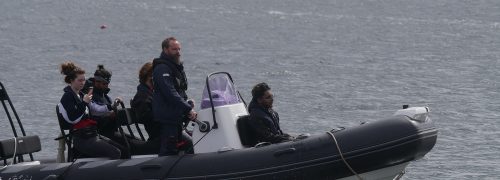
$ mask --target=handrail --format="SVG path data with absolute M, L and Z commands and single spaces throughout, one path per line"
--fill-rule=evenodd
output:
M 6 90 L 3 84 L 0 81 L 0 100 L 2 104 L 10 123 L 14 135 L 17 139 L 18 135 L 18 134 L 13 121 L 6 104 L 5 103 L 6 100 L 9 104 L 11 110 L 15 117 L 19 127 L 21 131 L 22 136 L 26 136 L 26 134 L 21 121 L 15 109 L 11 100 L 8 95 Z M 29 153 L 30 158 L 33 162 L 34 159 L 32 153 Z M 18 156 L 18 157 L 21 163 L 23 161 L 23 157 L 22 156 Z
M 119 132 L 121 135 L 123 139 L 127 149 L 130 151 L 131 148 L 128 140 L 124 132 L 122 127 L 121 126 L 121 122 L 119 122 L 119 121 L 115 119 L 115 121 L 114 121 L 118 127 Z M 113 110 L 117 115 L 117 107 L 114 107 Z M 124 104 L 120 101 L 122 109 L 123 108 L 125 108 Z M 128 128 L 130 128 L 129 126 Z

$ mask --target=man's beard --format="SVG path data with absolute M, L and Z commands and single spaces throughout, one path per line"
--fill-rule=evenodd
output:
M 173 59 L 174 59 L 176 63 L 180 64 L 181 62 L 180 56 L 178 55 L 173 55 Z
M 171 56 L 169 57 L 172 58 L 172 59 L 175 63 L 180 64 L 181 62 L 180 55 L 174 54 L 172 54 L 167 56 Z

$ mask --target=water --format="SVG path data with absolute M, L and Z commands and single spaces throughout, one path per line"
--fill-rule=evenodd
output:
M 264 81 L 270 84 L 277 98 L 275 106 L 281 117 L 283 129 L 290 133 L 320 133 L 337 126 L 353 126 L 365 121 L 385 118 L 405 104 L 431 107 L 433 119 L 440 130 L 437 144 L 429 154 L 409 166 L 404 179 L 500 179 L 500 134 L 499 130 L 500 108 L 500 71 L 500 2 L 483 0 L 473 1 L 429 0 L 418 1 L 372 0 L 327 1 L 269 0 L 229 1 L 225 0 L 171 1 L 61 1 L 32 0 L 28 1 L 0 1 L 0 80 L 7 88 L 28 133 L 40 135 L 44 149 L 35 157 L 54 157 L 56 148 L 54 139 L 59 132 L 54 107 L 59 102 L 64 84 L 57 66 L 65 60 L 73 60 L 87 70 L 87 76 L 91 76 L 97 64 L 103 64 L 113 72 L 111 97 L 121 96 L 127 101 L 133 96 L 138 82 L 137 73 L 141 65 L 159 55 L 161 41 L 168 36 L 176 36 L 182 43 L 183 55 L 190 84 L 189 95 L 199 102 L 205 76 L 213 71 L 226 71 L 231 73 L 245 99 L 249 100 L 252 85 Z M 4 113 L 0 113 L 1 140 L 12 136 Z M 106 25 L 107 29 L 100 29 L 100 25 Z

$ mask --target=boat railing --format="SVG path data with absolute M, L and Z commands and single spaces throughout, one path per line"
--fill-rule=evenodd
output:
M 0 81 L 0 101 L 6 114 L 12 130 L 14 136 L 12 139 L 4 140 L 0 143 L 0 147 L 4 153 L 0 154 L 0 160 L 3 160 L 5 165 L 7 162 L 7 160 L 12 158 L 12 163 L 24 162 L 24 155 L 28 154 L 31 161 L 34 161 L 33 153 L 41 150 L 40 140 L 38 136 L 26 136 L 24 128 L 21 121 L 7 92 L 3 84 Z M 11 157 L 9 153 L 4 152 L 10 152 L 10 147 L 15 148 Z M 21 134 L 18 134 L 18 129 L 20 130 Z M 13 119 L 12 115 L 14 115 L 15 121 Z M 16 129 L 16 122 L 18 127 Z
M 116 110 L 117 116 L 117 118 L 122 126 L 126 126 L 129 133 L 133 138 L 136 138 L 134 131 L 131 126 L 134 125 L 135 127 L 135 132 L 137 132 L 138 133 L 141 140 L 144 141 L 146 140 L 139 125 L 139 120 L 136 115 L 134 109 L 130 108 L 126 108 L 123 102 L 119 100 L 118 104 L 119 103 L 121 108 Z

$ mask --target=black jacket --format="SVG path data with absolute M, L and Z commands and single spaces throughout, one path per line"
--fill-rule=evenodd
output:
M 90 104 L 90 108 L 91 112 L 90 114 L 92 119 L 97 120 L 98 124 L 99 133 L 104 135 L 108 137 L 112 134 L 117 131 L 118 127 L 118 126 L 114 118 L 115 117 L 109 116 L 112 111 L 112 101 L 110 97 L 106 93 L 110 91 L 106 91 L 99 90 L 94 88 L 93 92 L 92 103 Z
M 271 109 L 266 109 L 259 105 L 253 98 L 249 105 L 248 110 L 250 115 L 250 119 L 249 124 L 252 130 L 255 134 L 257 142 L 265 142 L 276 143 L 285 141 L 290 139 L 290 136 L 288 134 L 284 134 L 280 128 L 279 123 L 279 116 L 277 112 Z
M 186 92 L 187 88 L 187 79 L 184 72 L 182 63 L 181 65 L 174 63 L 173 59 L 162 53 L 160 58 L 153 60 L 153 80 L 154 88 L 152 105 L 153 111 L 153 116 L 155 121 L 165 124 L 181 125 L 183 120 L 183 116 L 187 114 L 193 108 L 186 102 L 187 98 Z
M 146 85 L 141 83 L 137 87 L 137 92 L 133 98 L 131 102 L 131 107 L 134 111 L 138 122 L 143 123 L 147 132 L 149 136 L 149 140 L 155 139 L 155 138 L 159 137 L 160 131 L 159 132 L 160 125 L 159 127 L 158 122 L 153 121 L 152 100 L 153 91 Z
M 70 88 L 72 87 L 68 86 L 64 88 L 64 93 L 60 101 L 59 110 L 60 112 L 63 116 L 66 121 L 67 122 L 71 124 L 75 124 L 84 119 L 87 119 L 88 117 L 87 103 L 82 100 L 82 99 L 84 95 L 81 91 L 78 95 Z

